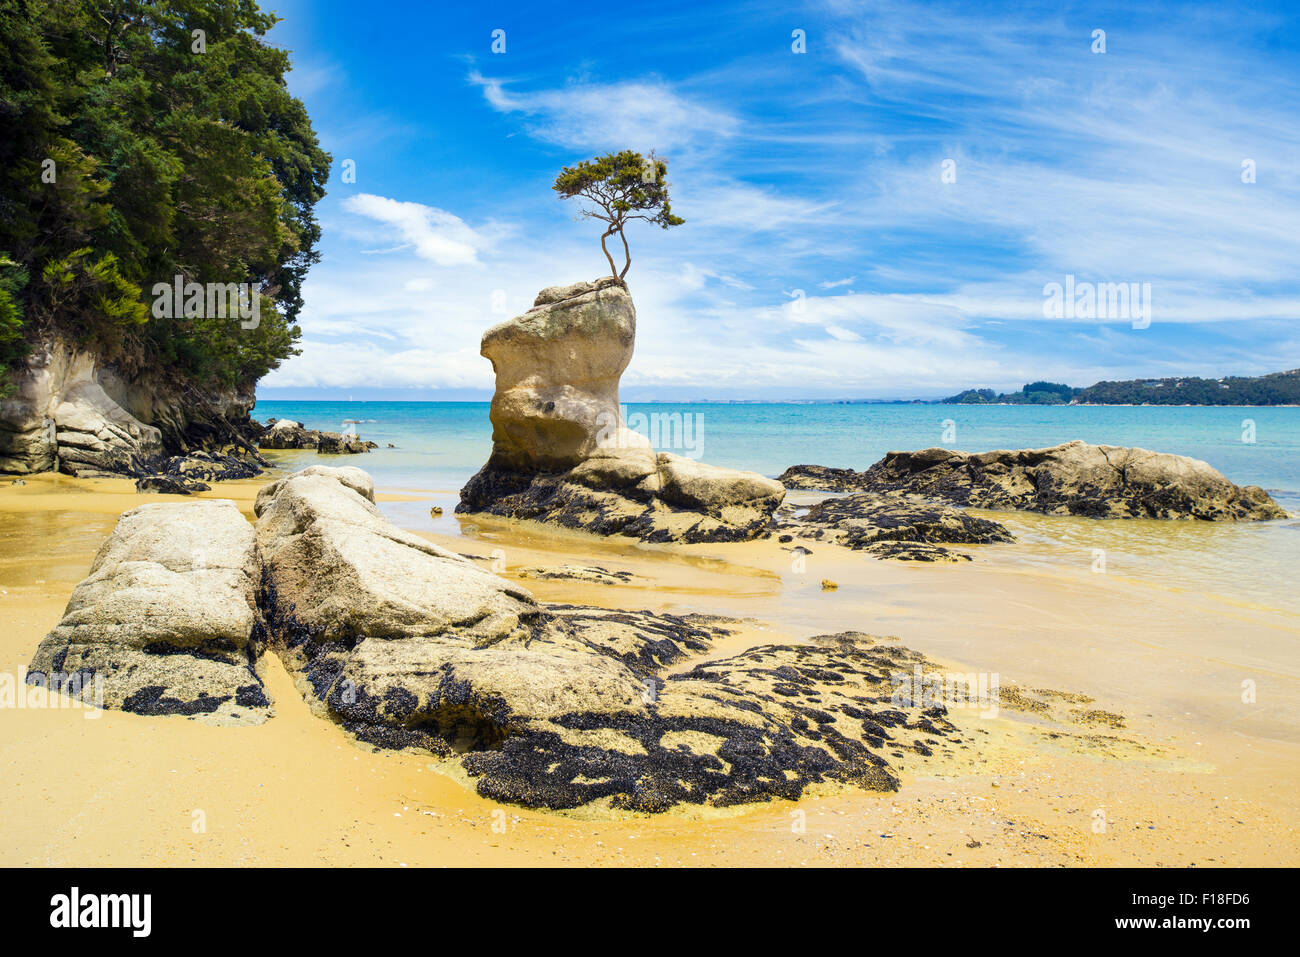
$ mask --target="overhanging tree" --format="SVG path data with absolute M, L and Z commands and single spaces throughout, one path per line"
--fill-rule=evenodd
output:
M 651 152 L 647 157 L 630 149 L 581 162 L 572 167 L 564 167 L 557 176 L 553 188 L 564 199 L 579 197 L 587 202 L 580 210 L 581 217 L 601 220 L 607 227 L 601 238 L 601 246 L 615 278 L 623 280 L 631 264 L 630 250 L 624 232 L 625 225 L 632 220 L 642 220 L 665 229 L 682 224 L 684 220 L 671 212 L 667 178 L 667 163 Z M 625 264 L 619 271 L 605 241 L 616 233 L 624 246 Z

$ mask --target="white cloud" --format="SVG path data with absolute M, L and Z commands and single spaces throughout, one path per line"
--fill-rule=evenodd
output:
M 419 257 L 441 266 L 469 265 L 478 263 L 479 252 L 489 245 L 487 238 L 472 228 L 458 217 L 444 210 L 413 202 L 406 202 L 362 192 L 343 201 L 343 209 L 390 226 Z
M 730 114 L 681 95 L 668 84 L 657 80 L 633 81 L 608 84 L 582 83 L 553 89 L 524 93 L 510 93 L 505 81 L 472 72 L 469 81 L 482 87 L 487 102 L 500 113 L 520 113 L 528 118 L 528 131 L 538 138 L 567 147 L 596 150 L 635 148 L 644 152 L 653 149 L 665 151 L 715 143 L 734 135 L 740 122 Z

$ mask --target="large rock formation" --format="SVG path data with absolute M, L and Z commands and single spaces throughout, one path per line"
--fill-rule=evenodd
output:
M 862 635 L 835 636 L 806 645 L 767 646 L 666 678 L 665 668 L 708 650 L 731 622 L 719 619 L 537 603 L 528 592 L 388 524 L 373 506 L 371 485 L 360 470 L 315 467 L 270 485 L 259 495 L 257 529 L 267 569 L 265 604 L 270 636 L 319 712 L 366 741 L 385 747 L 414 747 L 459 760 L 483 796 L 537 807 L 568 808 L 595 802 L 641 811 L 661 811 L 680 803 L 723 805 L 801 795 L 807 785 L 831 779 L 884 790 L 898 786 L 890 759 L 957 745 L 960 739 L 942 709 L 894 701 L 897 679 L 925 660 Z
M 55 688 L 80 683 L 83 701 L 102 693 L 101 706 L 144 714 L 183 714 L 223 722 L 249 723 L 264 720 L 270 709 L 254 664 L 262 643 L 261 617 L 256 600 L 262 570 L 252 529 L 232 501 L 211 500 L 191 503 L 146 505 L 126 512 L 96 556 L 90 574 L 75 589 L 61 622 L 41 642 L 29 667 L 28 682 Z
M 204 394 L 149 376 L 125 377 L 114 367 L 104 364 L 96 354 L 56 336 L 32 351 L 23 368 L 14 374 L 14 392 L 0 402 L 0 472 L 23 474 L 56 470 L 75 475 L 124 475 L 136 477 L 167 471 L 172 458 L 197 450 L 238 454 L 253 466 L 261 464 L 248 439 L 255 430 L 248 416 L 254 402 L 251 394 Z
M 1046 449 L 965 453 L 933 448 L 912 452 L 891 452 L 865 472 L 854 473 L 811 466 L 795 466 L 781 477 L 796 487 L 822 487 L 829 477 L 837 491 L 848 488 L 879 493 L 904 493 L 963 506 L 996 509 L 1016 509 L 1091 517 L 1223 520 L 1262 520 L 1284 518 L 1287 514 L 1259 486 L 1237 486 L 1204 461 L 1136 448 L 1091 445 L 1077 441 Z
M 722 541 L 747 539 L 766 534 L 785 489 L 777 482 L 754 473 L 717 468 L 666 452 L 656 453 L 644 437 L 626 428 L 620 414 L 618 380 L 631 359 L 635 333 L 635 310 L 625 286 L 610 276 L 594 282 L 544 289 L 529 312 L 486 331 L 480 352 L 492 361 L 497 383 L 492 405 L 493 451 L 488 463 L 462 490 L 459 510 L 550 522 L 607 535 L 618 534 L 654 541 Z
M 482 337 L 481 354 L 491 361 L 497 380 L 490 411 L 493 428 L 492 464 L 502 469 L 559 471 L 579 464 L 597 448 L 600 431 L 616 429 L 620 422 L 618 383 L 633 354 L 636 318 L 633 302 L 625 286 L 613 277 L 541 290 L 531 311 L 490 328 Z M 647 444 L 632 433 L 630 440 L 643 447 Z

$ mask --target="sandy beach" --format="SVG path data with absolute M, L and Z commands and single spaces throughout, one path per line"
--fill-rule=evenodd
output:
M 541 601 L 721 615 L 741 620 L 708 656 L 853 629 L 902 643 L 958 673 L 997 674 L 1002 691 L 997 717 L 958 708 L 950 717 L 976 744 L 945 758 L 901 763 L 899 791 L 881 794 L 825 784 L 798 802 L 775 801 L 727 811 L 678 808 L 662 815 L 533 811 L 483 800 L 453 766 L 422 753 L 373 750 L 312 713 L 275 654 L 260 659 L 275 717 L 256 727 L 216 727 L 190 719 L 71 708 L 4 707 L 0 740 L 0 863 L 8 865 L 612 865 L 1279 866 L 1300 863 L 1300 801 L 1293 784 L 1300 757 L 1300 674 L 1294 655 L 1300 620 L 1295 604 L 1204 588 L 1191 572 L 1153 579 L 1118 560 L 1110 573 L 1092 571 L 1087 545 L 1102 535 L 1123 556 L 1125 535 L 1155 544 L 1203 531 L 1186 523 L 1122 523 L 1001 513 L 1018 544 L 974 549 L 974 562 L 946 565 L 885 562 L 819 541 L 801 561 L 775 538 L 744 543 L 659 546 L 610 541 L 512 520 L 450 517 L 460 534 L 421 533 L 528 587 Z M 20 486 L 0 485 L 0 667 L 16 676 L 62 609 L 121 512 L 164 496 L 136 494 L 130 481 L 39 475 Z M 631 576 L 613 585 L 541 578 L 530 569 L 594 565 Z M 408 510 L 446 502 L 454 491 L 379 491 L 375 500 Z M 248 516 L 262 479 L 222 484 L 198 497 L 234 499 Z M 1078 565 L 1043 560 L 1070 534 L 1080 537 Z M 1253 682 L 1254 703 L 1243 702 L 1243 682 Z

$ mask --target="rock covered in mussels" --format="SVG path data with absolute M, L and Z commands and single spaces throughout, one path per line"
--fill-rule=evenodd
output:
M 599 450 L 574 469 L 562 473 L 501 471 L 488 464 L 463 487 L 457 512 L 493 514 L 512 518 L 540 521 L 603 535 L 620 535 L 651 542 L 712 542 L 741 541 L 769 535 L 773 513 L 785 494 L 781 485 L 756 473 L 721 469 L 651 449 Z
M 811 784 L 834 780 L 872 788 L 895 788 L 897 759 L 955 745 L 958 737 L 941 709 L 898 704 L 892 697 L 897 674 L 910 674 L 921 657 L 859 635 L 801 645 L 768 646 L 671 676 L 665 669 L 706 652 L 735 624 L 725 619 L 537 603 L 527 591 L 392 526 L 372 506 L 373 486 L 360 470 L 315 467 L 270 485 L 259 495 L 257 529 L 266 565 L 266 610 L 270 637 L 318 710 L 362 739 L 382 747 L 418 747 L 461 762 L 481 795 L 534 807 L 571 808 L 592 803 L 643 811 L 661 811 L 680 803 L 720 806 L 800 795 Z
M 1089 445 L 1079 440 L 1054 447 L 1032 450 L 965 453 L 934 448 L 913 452 L 891 452 L 860 476 L 862 490 L 907 493 L 964 506 L 992 509 L 1016 509 L 1099 518 L 1140 518 L 1244 521 L 1283 518 L 1287 515 L 1259 486 L 1237 486 L 1208 464 L 1193 458 L 1133 448 Z
M 793 521 L 805 537 L 828 540 L 883 558 L 917 561 L 948 561 L 969 560 L 969 556 L 946 547 L 952 545 L 1004 543 L 1014 541 L 1010 532 L 998 522 L 972 516 L 954 506 L 914 501 L 900 495 L 867 492 L 826 499 L 810 507 L 806 515 Z
M 850 492 L 862 490 L 862 473 L 849 468 L 837 468 L 806 464 L 793 466 L 787 469 L 778 479 L 787 489 L 811 490 L 837 492 Z

